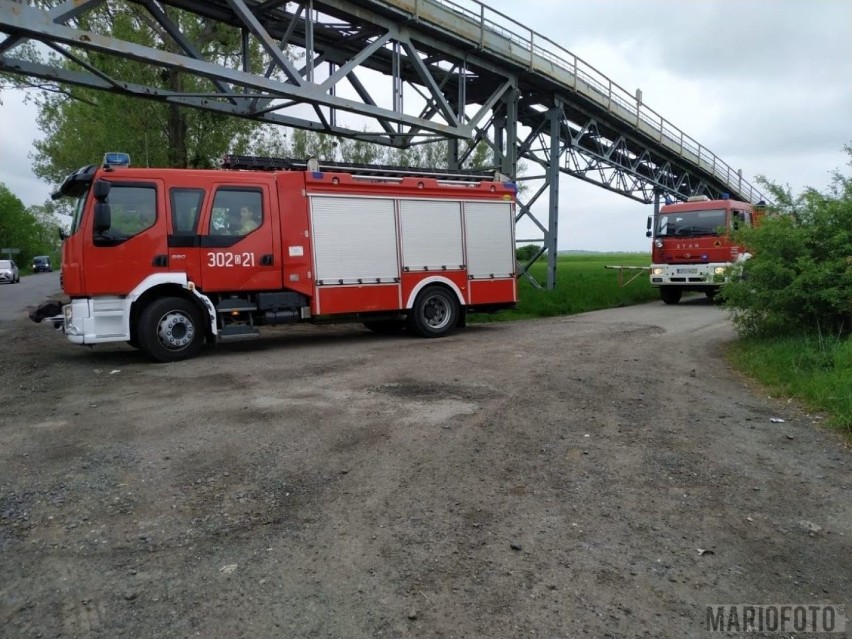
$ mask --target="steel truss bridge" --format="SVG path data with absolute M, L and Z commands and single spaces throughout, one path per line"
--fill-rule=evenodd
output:
M 560 173 L 564 173 L 641 202 L 658 204 L 662 195 L 681 200 L 693 195 L 722 196 L 754 202 L 763 196 L 724 161 L 642 103 L 640 94 L 632 95 L 567 49 L 476 0 L 129 0 L 157 36 L 154 47 L 114 38 L 110 29 L 88 30 L 81 25 L 105 24 L 90 18 L 110 9 L 110 0 L 65 0 L 48 10 L 17 0 L 0 0 L 0 71 L 128 95 L 403 148 L 447 139 L 449 169 L 461 169 L 479 143 L 489 145 L 494 169 L 528 185 L 520 195 L 516 222 L 528 219 L 537 230 L 533 238 L 518 238 L 518 242 L 542 244 L 538 254 L 522 270 L 546 254 L 548 265 L 545 288 L 555 287 Z M 81 50 L 103 60 L 114 56 L 196 79 L 191 91 L 141 84 L 107 71 L 129 65 L 95 65 Z M 180 28 L 188 14 L 202 21 L 208 34 L 220 28 L 239 35 L 240 53 L 227 56 L 201 45 Z M 39 42 L 57 54 L 46 62 L 29 60 L 20 46 L 29 41 Z M 527 168 L 518 176 L 519 162 Z

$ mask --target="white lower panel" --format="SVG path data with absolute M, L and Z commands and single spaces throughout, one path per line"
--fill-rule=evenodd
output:
M 105 297 L 93 299 L 76 299 L 64 308 L 65 315 L 64 332 L 68 340 L 77 344 L 91 344 L 124 341 L 128 341 L 130 337 L 126 330 L 128 323 L 129 303 L 126 298 L 112 297 Z

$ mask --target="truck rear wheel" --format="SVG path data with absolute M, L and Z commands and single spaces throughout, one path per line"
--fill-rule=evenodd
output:
M 460 313 L 460 306 L 454 294 L 444 287 L 432 285 L 425 288 L 418 294 L 408 319 L 409 327 L 418 334 L 424 337 L 431 338 L 441 337 L 449 333 L 458 324 Z
M 197 306 L 187 299 L 176 297 L 169 297 L 154 301 L 144 308 L 139 317 L 136 335 L 140 349 L 150 358 L 159 362 L 170 362 L 188 359 L 197 355 L 203 346 L 205 335 L 200 311 Z
M 682 291 L 679 287 L 667 286 L 660 287 L 662 301 L 666 304 L 671 305 L 678 304 L 682 295 Z

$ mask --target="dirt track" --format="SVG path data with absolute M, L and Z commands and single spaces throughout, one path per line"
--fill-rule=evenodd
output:
M 356 326 L 286 330 L 261 341 L 224 347 L 195 360 L 171 365 L 151 365 L 128 347 L 82 349 L 23 319 L 0 323 L 0 626 L 5 637 L 680 637 L 705 636 L 705 605 L 716 603 L 848 603 L 852 597 L 852 455 L 840 439 L 791 406 L 749 390 L 724 366 L 719 347 L 733 336 L 724 312 L 698 299 L 673 307 L 655 304 L 551 320 L 476 326 L 443 340 L 378 337 Z

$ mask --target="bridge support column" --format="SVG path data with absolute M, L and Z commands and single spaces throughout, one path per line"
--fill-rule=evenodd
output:
M 541 247 L 527 264 L 520 264 L 521 271 L 537 289 L 550 290 L 555 289 L 557 278 L 558 229 L 561 159 L 569 143 L 565 139 L 563 104 L 556 96 L 547 111 L 538 114 L 537 122 L 530 122 L 531 131 L 516 145 L 516 161 L 524 161 L 524 170 L 516 179 L 525 186 L 518 198 L 518 212 L 515 221 L 532 223 L 532 228 L 525 224 L 525 228 L 541 236 L 524 239 L 518 238 L 517 243 L 540 243 Z M 543 284 L 538 282 L 529 270 L 533 263 L 547 254 L 547 269 Z M 541 206 L 534 212 L 533 207 L 541 199 Z M 545 199 L 547 208 L 546 219 L 543 210 Z
M 506 115 L 505 122 L 505 144 L 499 164 L 501 173 L 505 174 L 513 180 L 517 180 L 518 122 L 518 91 L 514 88 L 510 88 L 502 98 L 502 104 Z
M 458 138 L 450 138 L 447 142 L 447 169 L 458 171 L 460 169 L 459 142 Z
M 556 287 L 557 274 L 559 195 L 561 144 L 561 105 L 557 102 L 556 106 L 549 111 L 548 116 L 550 123 L 550 141 L 549 160 L 546 170 L 549 187 L 549 207 L 548 226 L 545 236 L 545 246 L 547 253 L 547 275 L 546 286 L 547 290 L 552 290 Z

